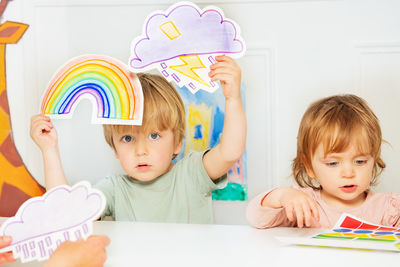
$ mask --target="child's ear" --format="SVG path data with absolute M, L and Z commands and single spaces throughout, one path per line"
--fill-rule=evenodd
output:
M 179 154 L 181 150 L 182 146 L 182 142 L 181 140 L 177 146 L 176 146 L 174 150 L 174 154 Z
M 306 170 L 307 174 L 310 178 L 315 178 L 315 175 L 312 169 L 313 168 L 310 168 L 305 165 Z
M 315 174 L 311 165 L 312 164 L 307 163 L 307 160 L 306 160 L 304 155 L 302 155 L 302 164 L 304 165 L 307 175 L 311 178 L 315 178 Z

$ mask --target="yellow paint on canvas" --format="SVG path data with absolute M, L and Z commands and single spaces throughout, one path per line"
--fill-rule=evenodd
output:
M 185 153 L 190 150 L 201 151 L 207 149 L 209 146 L 209 132 L 211 121 L 212 111 L 212 107 L 207 106 L 205 103 L 198 105 L 190 104 L 188 108 L 187 134 L 186 142 Z M 201 125 L 202 138 L 198 139 L 194 139 L 196 132 L 196 126 Z

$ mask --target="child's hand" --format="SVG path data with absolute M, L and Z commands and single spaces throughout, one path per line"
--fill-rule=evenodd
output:
M 305 225 L 306 227 L 310 227 L 313 217 L 319 222 L 319 215 L 317 206 L 316 202 L 305 193 L 299 190 L 292 188 L 285 188 L 285 192 L 281 194 L 280 200 L 281 206 L 285 208 L 286 213 L 287 217 L 290 221 L 297 221 L 297 226 L 301 228 Z
M 273 208 L 284 208 L 288 219 L 292 222 L 297 222 L 297 226 L 301 228 L 305 225 L 306 227 L 310 227 L 313 218 L 319 223 L 319 215 L 317 206 L 316 202 L 305 193 L 299 190 L 289 187 L 281 187 L 283 188 L 278 188 L 272 191 L 266 196 L 262 202 L 262 206 L 267 206 Z
M 210 66 L 211 72 L 210 70 L 209 76 L 213 82 L 214 81 L 219 80 L 223 89 L 223 93 L 226 99 L 235 98 L 240 98 L 241 71 L 239 67 L 233 59 L 227 56 L 216 56 L 215 58 L 217 62 Z
M 39 147 L 43 152 L 49 149 L 57 147 L 57 141 L 58 139 L 56 130 L 52 124 L 49 117 L 42 114 L 38 114 L 31 118 L 31 122 L 30 135 L 33 140 Z
M 98 267 L 103 266 L 103 265 L 107 258 L 106 253 L 106 248 L 110 242 L 110 240 L 107 236 L 103 235 L 92 235 L 86 240 L 81 239 L 75 242 L 67 241 L 61 244 L 55 251 L 51 256 L 44 266 L 45 267 L 49 267 L 58 266 L 56 267 L 73 266 Z
M 12 252 L 6 252 L 4 253 L 0 253 L 0 264 L 1 264 L 8 262 L 12 262 L 16 260 L 14 258 Z M 8 246 L 12 241 L 11 237 L 1 236 L 0 237 L 0 248 L 3 248 Z

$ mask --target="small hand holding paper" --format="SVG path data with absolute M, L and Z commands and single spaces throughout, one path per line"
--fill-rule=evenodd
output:
M 4 264 L 3 263 L 15 261 L 15 260 L 13 256 L 12 252 L 3 252 L 5 253 L 0 253 L 0 264 Z M 8 246 L 12 242 L 12 238 L 9 236 L 0 236 L 0 249 Z
M 103 265 L 106 260 L 106 253 L 105 248 L 110 242 L 109 238 L 104 235 L 92 235 L 86 240 L 79 240 L 74 242 L 68 241 L 61 244 L 46 263 L 43 267 L 51 267 L 55 266 L 60 267 L 74 266 L 97 267 L 103 266 Z
M 213 82 L 219 80 L 223 89 L 223 93 L 226 99 L 229 99 L 233 97 L 240 98 L 241 71 L 239 67 L 235 61 L 231 58 L 227 56 L 216 56 L 215 58 L 217 62 L 210 66 L 211 72 L 210 70 L 209 76 Z
M 12 242 L 0 252 L 12 251 L 14 258 L 20 258 L 22 262 L 26 262 L 34 260 L 46 260 L 64 241 L 75 241 L 81 239 L 85 239 L 92 234 L 92 222 L 100 216 L 105 206 L 105 197 L 100 191 L 91 188 L 89 182 L 80 182 L 72 187 L 65 185 L 55 187 L 40 197 L 35 197 L 28 200 L 20 207 L 16 215 L 4 222 L 0 229 L 0 236 L 12 236 Z

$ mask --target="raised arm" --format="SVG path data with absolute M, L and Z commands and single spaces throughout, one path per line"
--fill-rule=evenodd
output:
M 222 86 L 225 99 L 225 116 L 223 129 L 219 144 L 203 156 L 203 163 L 206 170 L 211 179 L 216 179 L 225 174 L 242 155 L 244 152 L 246 140 L 246 130 L 247 130 L 245 113 L 241 97 L 240 87 L 241 81 L 241 71 L 239 67 L 233 59 L 227 56 L 217 56 L 216 59 L 217 62 L 211 66 L 211 71 L 209 75 L 213 81 L 219 80 Z
M 40 114 L 31 117 L 31 126 L 30 133 L 31 137 L 41 150 L 43 159 L 46 189 L 48 190 L 59 185 L 68 184 L 64 174 L 62 166 L 59 152 L 58 147 L 58 138 L 56 130 L 52 124 L 49 117 Z

